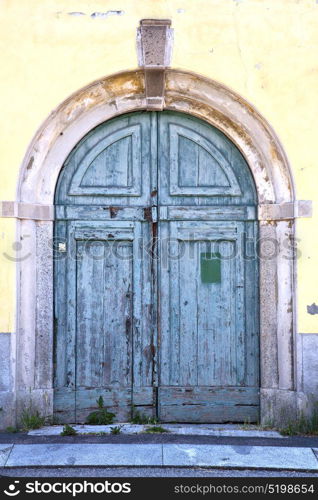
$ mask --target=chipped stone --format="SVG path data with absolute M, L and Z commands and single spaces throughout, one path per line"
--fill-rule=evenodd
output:
M 91 18 L 107 18 L 107 17 L 116 15 L 120 16 L 124 14 L 124 11 L 122 10 L 110 10 L 106 12 L 95 12 L 91 14 Z
M 76 17 L 79 16 L 85 16 L 86 14 L 82 12 L 68 12 L 68 15 Z
M 318 314 L 318 306 L 314 303 L 311 305 L 307 305 L 307 313 L 313 315 L 314 315 Z

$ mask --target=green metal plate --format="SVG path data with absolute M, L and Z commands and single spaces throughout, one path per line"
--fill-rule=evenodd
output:
M 204 252 L 206 253 L 201 253 L 200 258 L 201 279 L 202 283 L 221 283 L 221 257 L 220 253 Z

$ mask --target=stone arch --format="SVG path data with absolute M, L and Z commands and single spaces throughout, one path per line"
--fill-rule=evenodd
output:
M 294 198 L 294 191 L 292 175 L 286 156 L 278 138 L 268 123 L 255 108 L 231 90 L 216 82 L 192 73 L 166 69 L 165 80 L 164 108 L 187 113 L 199 117 L 223 131 L 241 151 L 250 166 L 257 187 L 260 204 L 292 202 Z M 115 116 L 132 111 L 147 109 L 145 91 L 144 72 L 140 70 L 128 72 L 122 72 L 95 82 L 73 94 L 54 110 L 40 128 L 33 139 L 22 164 L 17 195 L 18 201 L 26 203 L 52 204 L 57 176 L 63 162 L 71 150 L 84 135 L 95 126 Z
M 14 215 L 18 220 L 18 233 L 23 244 L 18 265 L 16 386 L 17 415 L 30 398 L 41 412 L 49 416 L 53 414 L 53 263 L 51 242 L 54 216 L 54 192 L 59 173 L 67 156 L 84 135 L 97 125 L 120 114 L 147 109 L 144 73 L 143 69 L 116 74 L 99 80 L 76 92 L 53 111 L 37 132 L 27 152 L 21 167 L 16 200 L 13 207 Z M 263 422 L 269 419 L 279 421 L 284 413 L 295 414 L 301 397 L 295 390 L 294 339 L 295 322 L 294 275 L 294 260 L 289 242 L 294 236 L 294 220 L 298 210 L 290 166 L 278 138 L 270 126 L 257 110 L 233 91 L 218 83 L 193 73 L 171 69 L 165 71 L 164 98 L 164 109 L 187 113 L 202 119 L 221 130 L 242 152 L 253 174 L 258 194 L 258 217 L 260 221 L 260 236 L 266 247 L 266 242 L 275 240 L 280 251 L 274 259 L 263 258 L 260 262 L 261 416 Z

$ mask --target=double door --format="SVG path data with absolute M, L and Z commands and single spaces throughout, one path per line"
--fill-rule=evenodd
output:
M 145 113 L 126 115 L 103 124 L 86 135 L 70 155 L 61 173 L 56 193 L 55 254 L 55 351 L 54 413 L 61 422 L 84 422 L 88 414 L 96 408 L 96 400 L 102 395 L 106 407 L 115 414 L 118 421 L 129 421 L 133 411 L 167 422 L 216 422 L 257 421 L 259 401 L 258 306 L 257 229 L 254 185 L 247 164 L 238 150 L 221 132 L 198 120 L 173 112 Z

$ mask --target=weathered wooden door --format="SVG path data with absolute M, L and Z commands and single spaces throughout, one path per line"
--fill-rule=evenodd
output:
M 83 421 L 100 395 L 119 420 L 129 420 L 133 405 L 143 414 L 158 416 L 161 421 L 197 422 L 254 421 L 258 419 L 258 384 L 259 358 L 258 295 L 256 193 L 248 166 L 237 148 L 218 130 L 190 116 L 170 112 L 154 113 L 143 112 L 120 117 L 99 126 L 84 138 L 70 155 L 60 176 L 56 194 L 55 260 L 55 313 L 56 317 L 55 362 L 55 414 L 63 421 Z
M 85 137 L 71 153 L 60 176 L 56 193 L 56 216 L 55 235 L 56 239 L 55 286 L 56 345 L 55 360 L 55 414 L 62 421 L 84 421 L 90 411 L 96 408 L 96 398 L 103 396 L 105 405 L 114 412 L 119 420 L 126 420 L 130 418 L 132 405 L 145 406 L 145 411 L 152 411 L 154 398 L 153 351 L 156 322 L 154 306 L 156 290 L 154 286 L 153 265 L 149 250 L 152 244 L 152 227 L 149 221 L 153 193 L 156 188 L 156 152 L 153 147 L 156 116 L 146 113 L 129 115 L 115 119 L 99 126 Z
M 160 268 L 160 372 L 158 402 L 159 416 L 162 421 L 207 422 L 258 420 L 258 335 L 257 262 L 255 258 L 255 243 L 257 235 L 257 225 L 255 221 L 255 190 L 248 167 L 238 150 L 217 130 L 189 117 L 165 113 L 159 118 L 159 235 L 162 249 L 168 248 L 166 257 L 161 251 Z M 247 255 L 245 243 L 249 243 L 249 254 Z

